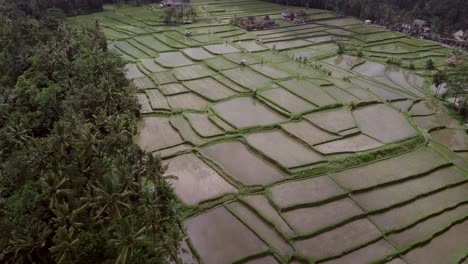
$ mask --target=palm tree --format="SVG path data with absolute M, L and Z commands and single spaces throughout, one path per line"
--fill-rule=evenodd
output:
M 66 188 L 69 180 L 68 177 L 62 177 L 54 173 L 49 173 L 39 179 L 39 184 L 41 193 L 38 197 L 38 201 L 44 201 L 48 204 L 48 208 L 52 211 L 56 207 L 62 197 L 69 195 L 73 193 L 73 189 Z
M 101 218 L 105 215 L 114 219 L 122 219 L 122 210 L 127 209 L 131 209 L 130 198 L 135 193 L 127 188 L 123 189 L 123 185 L 116 179 L 109 175 L 105 175 L 102 180 L 91 186 L 92 189 L 96 196 L 92 199 L 95 200 L 88 205 L 94 208 L 98 208 L 94 217 L 94 220 L 97 220 Z
M 76 235 L 79 231 L 81 229 L 85 226 L 85 222 L 84 224 L 79 217 L 80 212 L 86 208 L 86 205 L 74 210 L 70 209 L 69 203 L 61 203 L 56 206 L 56 209 L 52 210 L 55 216 L 53 219 L 54 227 L 59 228 L 63 228 L 72 236 Z
M 148 230 L 146 226 L 136 226 L 137 221 L 132 216 L 125 218 L 121 219 L 117 225 L 115 225 L 113 232 L 114 238 L 110 239 L 110 243 L 114 244 L 119 250 L 118 251 L 119 253 L 117 258 L 115 264 L 125 264 L 129 263 L 134 253 L 138 248 L 147 247 L 152 247 L 152 240 L 147 236 Z
M 54 246 L 51 247 L 50 250 L 57 264 L 63 264 L 72 263 L 74 258 L 76 255 L 76 246 L 79 241 L 77 238 L 74 238 L 74 234 L 72 232 L 68 231 L 66 227 L 60 227 L 56 232 L 54 239 Z
M 53 232 L 53 230 L 45 226 L 36 225 L 25 230 L 24 234 L 13 233 L 12 238 L 4 252 L 7 254 L 6 263 L 52 263 L 49 252 L 46 248 L 47 242 Z

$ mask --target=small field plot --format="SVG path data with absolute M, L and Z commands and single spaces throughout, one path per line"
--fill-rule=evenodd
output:
M 249 66 L 256 71 L 275 80 L 288 78 L 292 76 L 293 75 L 289 73 L 279 69 L 270 64 L 265 64 L 261 63 L 263 64 L 257 64 Z
M 291 169 L 315 164 L 326 161 L 324 157 L 295 140 L 287 136 L 284 132 L 278 131 L 274 131 L 270 132 L 266 132 L 250 134 L 246 136 L 247 142 L 254 148 L 258 150 L 271 159 L 277 162 L 285 168 Z
M 160 41 L 169 46 L 175 49 L 182 49 L 187 47 L 187 46 L 163 34 L 158 34 L 152 35 Z
M 400 68 L 388 68 L 385 74 L 389 79 L 399 87 L 400 87 L 413 94 L 420 97 L 425 97 L 425 95 L 423 92 L 412 85 L 407 81 L 404 70 Z
M 272 80 L 268 78 L 263 75 L 258 73 L 251 69 L 246 67 L 240 67 L 223 71 L 222 74 L 224 75 L 233 81 L 253 91 L 260 89 L 268 85 Z
M 355 168 L 346 170 L 341 172 L 334 173 L 330 175 L 334 181 L 348 190 L 361 190 L 373 188 L 377 186 L 386 185 L 393 182 L 399 182 L 403 179 L 416 175 L 424 174 L 442 166 L 445 166 L 451 163 L 439 153 L 431 148 L 422 147 L 418 149 L 405 154 L 381 161 Z
M 378 45 L 367 47 L 364 49 L 367 51 L 375 52 L 379 53 L 398 54 L 403 54 L 415 52 L 419 51 L 420 48 L 403 42 L 397 41 L 395 41 L 395 42 Z
M 225 131 L 216 125 L 209 119 L 207 114 L 185 113 L 184 114 L 184 115 L 187 119 L 193 128 L 200 136 L 205 137 L 211 137 L 223 134 L 224 132 Z
M 324 111 L 312 113 L 305 116 L 305 118 L 319 127 L 325 130 L 333 133 L 337 133 L 351 129 L 356 127 L 356 124 L 350 110 L 346 108 L 338 108 L 340 109 L 335 109 Z
M 415 103 L 412 107 L 411 106 L 410 112 L 412 116 L 427 116 L 435 114 L 436 109 L 433 106 L 431 102 L 432 101 L 426 100 Z
M 246 65 L 257 64 L 255 63 L 260 63 L 260 60 L 249 53 L 232 53 L 224 55 L 225 58 L 239 65 L 240 65 L 243 63 Z
M 255 254 L 267 250 L 268 246 L 259 238 L 245 225 L 222 206 L 221 206 L 184 221 L 185 228 L 195 248 L 203 260 L 207 264 L 230 263 L 241 258 Z M 230 245 L 228 247 L 221 245 Z
M 170 83 L 176 83 L 177 81 L 177 80 L 173 74 L 172 71 L 164 71 L 166 72 L 161 72 L 153 73 L 149 76 L 159 85 L 162 85 Z
M 172 115 L 170 119 L 170 122 L 172 126 L 176 129 L 185 141 L 188 142 L 192 143 L 192 145 L 199 145 L 207 142 L 207 139 L 203 138 L 195 132 L 186 118 L 185 119 L 183 115 Z
M 402 112 L 407 112 L 413 104 L 414 102 L 411 100 L 402 100 L 398 101 L 392 102 L 392 106 L 397 109 L 401 111 Z
M 294 250 L 277 232 L 272 226 L 266 223 L 254 211 L 244 204 L 240 202 L 233 202 L 226 205 L 229 211 L 236 215 L 240 219 L 260 236 L 271 244 L 273 248 L 277 251 L 282 255 L 289 256 L 293 254 Z
M 247 50 L 249 52 L 255 52 L 267 50 L 269 49 L 260 45 L 255 41 L 240 41 L 235 43 L 237 45 L 243 49 Z
M 125 39 L 130 37 L 130 35 L 113 29 L 112 28 L 102 27 L 102 31 L 106 34 L 105 35 L 111 39 Z
M 237 128 L 243 128 L 257 126 L 261 126 L 272 125 L 280 122 L 284 120 L 284 118 L 258 101 L 250 97 L 241 97 L 239 98 L 235 98 L 228 101 L 217 104 L 213 106 L 214 111 L 224 120 Z
M 346 192 L 342 189 L 327 176 L 322 176 L 304 180 L 292 181 L 274 186 L 270 189 L 272 201 L 280 209 L 284 209 L 296 207 L 302 205 L 313 204 L 317 204 L 335 197 L 343 196 Z
M 367 34 L 362 34 L 354 35 L 353 37 L 364 42 L 370 43 L 393 39 L 400 39 L 405 37 L 403 34 L 394 32 L 381 32 L 377 33 Z
M 197 79 L 199 80 L 187 81 L 183 84 L 192 91 L 210 100 L 215 101 L 221 100 L 225 98 L 230 97 L 236 94 L 236 92 L 230 89 L 221 83 L 212 78 L 208 77 L 209 78 Z
M 285 237 L 291 238 L 295 236 L 294 232 L 283 219 L 269 201 L 264 195 L 258 194 L 252 195 L 241 197 L 242 201 L 243 201 L 256 211 L 262 216 L 275 226 L 280 233 Z M 266 262 L 269 263 L 271 262 Z
M 337 55 L 337 56 L 324 60 L 323 61 L 323 62 L 336 66 L 340 68 L 349 70 L 350 69 L 359 62 L 362 61 L 362 58 L 354 57 L 356 56 L 344 55 Z
M 383 86 L 371 81 L 369 81 L 359 78 L 353 78 L 352 77 L 351 82 L 361 88 L 370 92 L 387 101 L 401 100 L 409 98 L 413 98 L 412 97 L 408 95 L 404 95 L 404 94 L 392 89 L 383 87 Z
M 141 35 L 143 36 L 138 36 L 134 37 L 134 40 L 141 44 L 146 46 L 158 52 L 166 52 L 174 50 L 174 48 L 170 47 L 157 39 L 151 35 Z
M 256 56 L 262 60 L 264 62 L 278 63 L 285 62 L 289 60 L 290 60 L 287 56 L 277 51 L 273 51 L 270 50 L 266 51 L 255 53 L 255 57 Z
M 158 88 L 164 95 L 169 96 L 167 95 L 172 95 L 190 92 L 183 84 L 177 83 L 172 83 L 168 84 L 160 85 Z
M 163 33 L 168 37 L 177 41 L 187 46 L 200 46 L 201 44 L 201 43 L 191 38 L 186 36 L 180 32 L 176 31 L 167 31 Z
M 317 260 L 330 258 L 340 256 L 345 252 L 351 251 L 356 248 L 360 248 L 378 239 L 382 234 L 374 224 L 366 218 L 362 219 L 359 219 L 313 237 L 303 240 L 299 240 L 294 243 L 295 247 L 304 255 L 310 258 Z M 393 252 L 393 248 L 390 244 L 386 243 L 386 252 L 388 254 Z M 373 260 L 371 256 L 371 261 Z
M 138 128 L 138 133 L 136 137 L 135 142 L 144 150 L 150 152 L 178 145 L 184 142 L 183 140 L 174 128 L 173 129 L 169 122 L 169 119 L 160 117 L 144 117 L 141 121 Z
M 180 109 L 193 110 L 200 111 L 204 109 L 209 103 L 207 100 L 203 99 L 203 98 L 191 93 L 182 93 L 184 94 L 179 94 L 170 96 L 168 97 L 169 105 L 170 105 L 172 109 Z
M 419 127 L 427 130 L 430 131 L 437 128 L 441 128 L 444 127 L 454 129 L 460 129 L 460 125 L 457 121 L 452 118 L 451 118 L 449 114 L 445 112 L 439 112 L 435 114 L 430 116 L 421 116 L 413 117 L 413 119 Z
M 340 138 L 339 136 L 329 133 L 311 124 L 308 121 L 304 120 L 303 121 L 286 123 L 281 125 L 282 129 L 286 131 L 288 134 L 292 135 L 297 138 L 311 146 L 326 142 L 332 141 Z
M 238 190 L 230 184 L 224 179 L 213 169 L 207 165 L 207 164 L 194 154 L 184 154 L 168 160 L 167 162 L 168 166 L 167 175 L 177 175 L 178 179 L 170 180 L 175 192 L 185 205 L 194 206 L 204 201 L 216 198 L 228 193 L 234 193 Z
M 390 107 L 383 104 L 379 104 L 377 105 L 373 105 L 357 109 L 353 113 L 355 119 L 361 131 L 367 135 L 380 141 L 381 142 L 387 144 L 418 135 L 416 131 L 405 117 L 398 111 Z
M 363 193 L 357 193 L 352 197 L 361 207 L 367 211 L 373 211 L 388 208 L 414 199 L 419 196 L 447 187 L 447 186 L 466 181 L 466 179 L 463 172 L 455 167 L 444 168 L 418 178 L 408 180 L 401 183 L 368 191 Z
M 130 44 L 136 48 L 140 50 L 146 54 L 151 58 L 153 58 L 157 56 L 158 54 L 159 53 L 155 50 L 142 44 L 138 42 L 134 39 L 127 39 L 126 41 Z
M 225 54 L 239 52 L 239 50 L 233 46 L 229 44 L 225 43 L 227 44 L 216 44 L 212 45 L 204 46 L 205 49 L 214 54 Z
M 314 43 L 304 40 L 299 39 L 295 40 L 279 41 L 273 42 L 269 42 L 265 44 L 269 49 L 281 51 L 282 50 L 286 50 L 291 49 L 308 46 L 312 45 Z
M 277 67 L 293 74 L 296 74 L 304 77 L 313 78 L 320 78 L 324 77 L 324 73 L 322 73 L 315 69 L 310 66 L 294 61 L 289 61 L 285 62 L 276 64 Z
M 184 81 L 203 78 L 208 77 L 214 74 L 214 71 L 213 71 L 207 67 L 201 64 L 197 64 L 199 65 L 193 65 L 182 67 L 177 68 L 173 70 L 173 73 L 176 78 L 180 81 Z
M 149 78 L 147 77 L 143 77 L 145 78 L 133 79 L 132 81 L 136 88 L 140 90 L 150 89 L 152 88 L 156 88 L 156 86 L 154 82 Z
M 310 103 L 286 90 L 283 88 L 273 88 L 275 89 L 270 89 L 259 93 L 260 96 L 271 102 L 290 113 L 303 113 L 315 109 L 316 107 Z
M 371 216 L 370 218 L 381 230 L 386 231 L 398 229 L 402 229 L 405 227 L 410 226 L 438 212 L 442 212 L 447 209 L 452 208 L 464 202 L 466 203 L 466 199 L 468 196 L 468 183 L 443 190 L 430 195 L 427 195 L 410 203 L 405 204 L 387 211 Z
M 466 220 L 453 225 L 450 229 L 435 237 L 427 244 L 416 248 L 404 255 L 404 259 L 412 263 L 428 263 L 432 262 L 434 263 L 447 262 L 447 263 L 459 261 L 465 257 L 465 261 L 459 262 L 463 264 L 467 263 L 466 258 L 466 246 L 468 243 L 467 232 L 468 234 L 468 221 Z
M 240 142 L 236 141 L 231 142 L 221 143 L 203 148 L 201 152 L 221 166 L 225 172 L 245 185 L 267 185 L 284 178 L 283 174 L 276 168 L 256 155 Z
M 209 58 L 213 58 L 215 56 L 204 49 L 202 48 L 187 48 L 182 51 L 185 55 L 192 59 L 196 61 L 204 60 Z
M 152 73 L 158 72 L 167 71 L 167 69 L 160 66 L 161 65 L 156 64 L 154 60 L 152 59 L 141 59 L 140 62 L 142 67 L 148 71 Z
M 126 78 L 131 80 L 132 79 L 141 78 L 146 77 L 144 73 L 141 72 L 136 64 L 126 64 L 124 69 L 125 75 Z
M 288 211 L 284 212 L 283 214 L 286 220 L 298 234 L 308 234 L 330 226 L 332 226 L 356 216 L 363 214 L 365 212 L 357 206 L 351 199 L 345 198 L 325 204 Z
M 116 41 L 118 42 L 114 42 L 114 47 L 115 47 L 120 51 L 136 59 L 149 58 L 151 58 L 151 56 L 138 49 L 126 41 Z
M 286 88 L 286 89 L 319 107 L 334 104 L 338 102 L 333 98 L 321 88 L 317 85 L 310 81 L 306 80 L 293 79 L 293 80 L 284 81 L 279 83 L 281 86 Z
M 344 18 L 341 18 L 331 19 L 320 21 L 316 21 L 316 24 L 323 25 L 332 26 L 341 27 L 349 25 L 363 24 L 363 21 L 360 20 L 352 17 L 348 17 Z
M 385 69 L 386 69 L 385 65 L 378 63 L 367 61 L 365 63 L 357 66 L 353 68 L 353 72 L 354 71 L 360 74 L 368 77 L 372 77 L 383 76 L 385 73 Z
M 170 110 L 170 108 L 167 101 L 166 96 L 165 96 L 157 89 L 147 89 L 149 90 L 145 90 L 145 92 L 147 95 L 149 99 L 152 109 L 157 110 Z
M 332 41 L 340 40 L 341 38 L 341 37 L 330 35 L 327 35 L 323 36 L 316 36 L 308 38 L 306 40 L 316 44 L 321 43 L 334 42 Z
M 441 129 L 443 130 L 438 130 L 431 132 L 431 136 L 433 140 L 444 145 L 448 146 L 451 150 L 456 151 L 468 151 L 468 137 L 464 131 L 463 130 L 449 129 Z
M 345 37 L 353 35 L 354 33 L 350 31 L 339 28 L 333 28 L 331 29 L 327 29 L 326 32 L 332 34 L 332 35 L 341 36 Z
M 193 62 L 187 58 L 180 52 L 167 52 L 165 53 L 161 53 L 159 57 L 155 59 L 157 63 L 165 67 L 172 67 L 170 68 L 185 66 L 193 64 Z
M 139 104 L 140 104 L 140 113 L 144 113 L 143 114 L 152 112 L 152 109 L 150 105 L 147 97 L 146 94 L 142 93 L 137 93 L 136 96 L 137 99 Z
M 207 66 L 216 71 L 220 71 L 230 69 L 239 67 L 239 65 L 229 60 L 222 56 L 218 56 L 218 57 L 208 59 L 204 61 Z
M 321 153 L 326 155 L 346 153 L 352 153 L 370 150 L 383 146 L 381 142 L 362 134 L 357 135 L 330 142 L 314 146 L 314 148 Z

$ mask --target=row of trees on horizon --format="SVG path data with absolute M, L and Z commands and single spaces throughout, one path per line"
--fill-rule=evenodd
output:
M 311 8 L 326 9 L 331 10 L 339 14 L 354 16 L 364 19 L 369 19 L 381 22 L 390 25 L 394 23 L 402 22 L 411 23 L 415 18 L 423 19 L 431 24 L 433 30 L 437 33 L 452 33 L 457 30 L 462 29 L 468 29 L 468 0 L 439 0 L 435 1 L 429 0 L 265 0 L 286 5 L 307 6 Z

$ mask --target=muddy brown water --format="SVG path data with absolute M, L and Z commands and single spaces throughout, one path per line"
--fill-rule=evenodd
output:
M 221 206 L 184 221 L 184 225 L 193 243 L 195 248 L 206 264 L 230 263 L 235 260 L 243 256 L 251 255 L 267 249 L 267 245 L 259 239 L 256 235 L 223 207 Z
M 276 168 L 256 155 L 255 155 L 245 146 L 241 142 L 236 141 L 232 142 L 222 143 L 203 148 L 201 152 L 208 157 L 220 165 L 224 171 L 245 185 L 267 185 L 276 181 L 283 179 L 284 175 Z M 242 163 L 242 167 L 238 165 Z
M 261 103 L 257 100 L 250 97 L 240 97 L 224 102 L 215 105 L 213 108 L 218 114 L 222 118 L 231 124 L 238 128 L 242 128 L 255 126 L 270 125 L 278 123 L 284 120 L 284 118 L 266 106 Z

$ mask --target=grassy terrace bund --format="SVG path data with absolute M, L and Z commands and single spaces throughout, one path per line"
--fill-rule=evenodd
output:
M 185 234 L 180 256 L 185 263 L 247 263 L 251 264 L 270 263 L 466 263 L 468 254 L 468 138 L 460 124 L 442 104 L 430 95 L 430 78 L 423 65 L 430 57 L 438 67 L 445 65 L 448 50 L 438 45 L 406 37 L 349 17 L 336 18 L 329 11 L 311 10 L 313 24 L 295 25 L 281 21 L 281 27 L 266 30 L 249 32 L 228 24 L 230 16 L 269 16 L 278 20 L 285 7 L 261 1 L 197 0 L 192 3 L 198 9 L 200 22 L 182 26 L 169 26 L 162 23 L 163 11 L 157 6 L 123 7 L 73 19 L 78 23 L 91 23 L 95 17 L 101 21 L 109 40 L 109 46 L 127 60 L 126 73 L 136 86 L 143 117 L 136 140 L 144 149 L 162 157 L 169 166 L 167 174 L 179 177 L 171 182 L 184 208 L 184 220 L 181 224 Z M 337 55 L 337 39 L 361 48 L 364 56 Z M 404 66 L 414 62 L 415 70 L 384 65 L 389 55 L 401 59 Z M 185 31 L 192 31 L 192 36 L 185 36 Z

